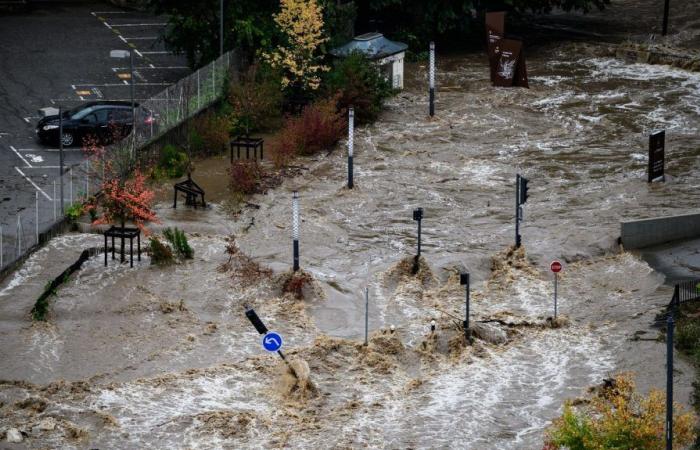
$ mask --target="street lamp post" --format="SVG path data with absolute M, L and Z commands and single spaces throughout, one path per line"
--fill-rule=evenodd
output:
M 134 67 L 134 60 L 133 51 L 127 50 L 112 50 L 109 57 L 121 59 L 129 58 L 130 62 L 130 91 L 131 99 L 132 137 L 132 151 L 133 153 L 136 137 L 136 123 L 137 123 L 135 115 L 135 90 Z

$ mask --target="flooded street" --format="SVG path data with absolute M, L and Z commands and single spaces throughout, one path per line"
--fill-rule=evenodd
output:
M 0 427 L 26 428 L 32 447 L 61 448 L 413 448 L 540 449 L 545 428 L 560 414 L 564 400 L 585 396 L 587 388 L 620 371 L 634 371 L 642 391 L 665 384 L 665 347 L 652 324 L 657 313 L 671 299 L 672 289 L 645 261 L 618 246 L 621 220 L 694 212 L 700 203 L 700 74 L 665 66 L 627 63 L 612 56 L 607 45 L 562 42 L 540 46 L 527 52 L 531 90 L 492 88 L 482 53 L 438 57 L 436 117 L 428 118 L 426 68 L 420 64 L 406 65 L 406 89 L 389 101 L 378 123 L 355 130 L 355 190 L 346 190 L 346 154 L 343 142 L 330 154 L 299 162 L 309 169 L 267 193 L 250 199 L 259 209 L 247 207 L 234 217 L 219 192 L 206 212 L 172 208 L 165 199 L 157 210 L 165 226 L 179 226 L 189 233 L 196 259 L 170 267 L 151 266 L 147 255 L 133 269 L 95 256 L 53 297 L 49 324 L 32 326 L 27 314 L 46 282 L 72 263 L 83 249 L 103 245 L 100 235 L 70 234 L 55 239 L 0 285 Z M 289 387 L 289 375 L 276 356 L 264 354 L 259 337 L 244 315 L 244 306 L 253 306 L 268 327 L 283 334 L 288 358 L 309 364 L 309 385 Z M 301 197 L 301 267 L 316 280 L 303 301 L 281 293 L 282 278 L 292 268 L 291 201 L 295 189 Z M 666 129 L 666 183 L 646 183 L 648 134 Z M 236 277 L 225 250 L 232 234 L 241 251 L 274 272 L 251 283 Z M 461 329 L 465 294 L 457 273 L 466 269 L 472 275 L 471 319 L 493 335 L 466 347 Z M 508 251 L 514 240 L 515 174 L 529 178 L 530 196 L 524 208 L 523 252 Z M 411 210 L 424 207 L 422 250 L 425 263 L 416 277 L 407 272 L 404 259 L 415 255 L 416 229 Z M 691 365 L 677 361 L 676 399 L 688 406 L 694 375 Z M 559 285 L 559 313 L 566 318 L 552 327 L 553 285 L 548 263 L 559 258 L 564 266 Z M 370 345 L 364 348 L 364 286 L 369 286 Z M 40 431 L 31 428 L 44 417 L 56 418 L 56 429 Z M 201 177 L 218 164 L 217 160 L 195 173 Z

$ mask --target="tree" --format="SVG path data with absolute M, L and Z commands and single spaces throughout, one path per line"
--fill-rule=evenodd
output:
M 321 63 L 320 46 L 329 39 L 323 33 L 324 24 L 321 6 L 314 0 L 281 0 L 281 11 L 274 15 L 274 20 L 284 37 L 285 42 L 279 45 L 271 52 L 263 55 L 273 68 L 278 68 L 283 71 L 282 82 L 283 87 L 302 90 L 316 90 L 320 85 L 320 74 L 329 68 Z

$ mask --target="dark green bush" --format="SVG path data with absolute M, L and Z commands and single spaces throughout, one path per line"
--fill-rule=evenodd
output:
M 346 109 L 350 106 L 354 107 L 355 119 L 358 124 L 369 123 L 377 119 L 381 111 L 383 101 L 393 94 L 390 82 L 383 77 L 374 63 L 361 53 L 356 52 L 343 59 L 337 60 L 331 71 L 326 74 L 324 82 L 326 95 L 330 97 L 339 93 L 338 109 Z
M 252 65 L 248 71 L 237 80 L 230 83 L 228 97 L 228 115 L 230 123 L 230 131 L 232 135 L 246 135 L 258 131 L 262 131 L 277 127 L 282 117 L 282 107 L 283 95 L 280 83 L 281 75 L 266 64 Z
M 161 242 L 157 237 L 150 237 L 149 255 L 150 255 L 152 264 L 164 265 L 172 263 L 174 259 L 173 253 L 169 247 Z
M 158 165 L 154 170 L 154 178 L 178 178 L 184 175 L 188 166 L 188 158 L 185 152 L 174 145 L 168 144 L 163 147 Z
M 192 259 L 194 254 L 194 250 L 190 247 L 185 233 L 177 228 L 166 228 L 163 232 L 163 234 L 168 241 L 172 246 L 177 255 L 182 258 L 187 259 Z

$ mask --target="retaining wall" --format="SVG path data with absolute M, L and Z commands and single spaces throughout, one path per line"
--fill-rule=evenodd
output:
M 637 249 L 679 240 L 700 237 L 700 213 L 691 214 L 630 221 L 621 222 L 621 241 L 625 249 Z

